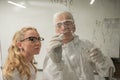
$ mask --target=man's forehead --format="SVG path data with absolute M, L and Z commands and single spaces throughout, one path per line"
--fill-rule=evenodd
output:
M 71 16 L 70 15 L 66 13 L 65 15 L 65 13 L 63 14 L 58 15 L 58 18 L 70 19 L 71 19 Z
M 65 21 L 69 20 L 68 21 L 73 19 L 69 16 L 63 16 L 65 15 L 61 16 L 58 16 L 55 21 L 58 22 L 59 22 L 63 21 L 61 22 Z
M 54 21 L 54 24 L 61 22 L 63 22 L 69 20 L 73 20 L 73 19 L 70 14 L 64 13 L 57 15 Z
M 73 22 L 73 20 L 71 19 L 67 19 L 65 20 L 64 20 L 56 22 L 56 24 L 61 23 L 68 22 L 66 21 Z

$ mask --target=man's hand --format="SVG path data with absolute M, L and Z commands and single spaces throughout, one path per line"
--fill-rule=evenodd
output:
M 60 36 L 56 35 L 57 36 L 52 37 L 51 41 L 49 42 L 47 50 L 49 54 L 49 55 L 53 62 L 58 63 L 61 61 L 62 55 L 62 40 Z
M 96 62 L 100 63 L 104 61 L 104 56 L 102 54 L 101 50 L 97 48 L 93 48 L 89 51 L 90 59 L 93 61 L 91 62 L 98 63 Z

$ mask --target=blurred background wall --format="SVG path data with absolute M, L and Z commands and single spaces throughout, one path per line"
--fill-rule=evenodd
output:
M 119 57 L 120 43 L 120 0 L 95 0 L 93 4 L 89 4 L 91 0 L 73 0 L 70 4 L 66 4 L 66 2 L 53 2 L 50 0 L 9 0 L 23 5 L 27 8 L 20 8 L 8 3 L 8 1 L 8 0 L 4 0 L 0 0 L 0 35 L 1 47 L 1 51 L 0 55 L 2 59 L 2 65 L 3 65 L 7 56 L 8 52 L 8 47 L 10 46 L 12 38 L 15 32 L 25 26 L 32 26 L 37 28 L 41 36 L 45 38 L 45 39 L 42 43 L 42 48 L 39 54 L 40 55 L 35 56 L 35 61 L 39 64 L 35 65 L 40 69 L 44 68 L 43 67 L 43 63 L 46 52 L 46 48 L 47 44 L 50 39 L 54 34 L 54 29 L 55 29 L 52 21 L 53 19 L 53 14 L 59 11 L 63 11 L 65 10 L 70 11 L 73 15 L 75 19 L 76 29 L 77 29 L 75 33 L 78 34 L 81 39 L 87 39 L 94 43 L 99 47 L 100 47 L 104 54 L 113 57 L 117 58 Z M 72 0 L 68 0 L 68 2 L 70 1 Z M 53 1 L 56 1 L 58 0 L 54 0 Z

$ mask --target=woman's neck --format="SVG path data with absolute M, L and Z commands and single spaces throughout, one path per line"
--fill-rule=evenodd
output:
M 34 58 L 32 57 L 34 56 L 25 54 L 23 55 L 25 58 L 26 63 L 27 62 L 32 62 L 30 61 Z

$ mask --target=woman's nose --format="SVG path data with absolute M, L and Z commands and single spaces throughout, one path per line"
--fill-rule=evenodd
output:
M 41 45 L 41 41 L 36 41 L 36 45 Z

